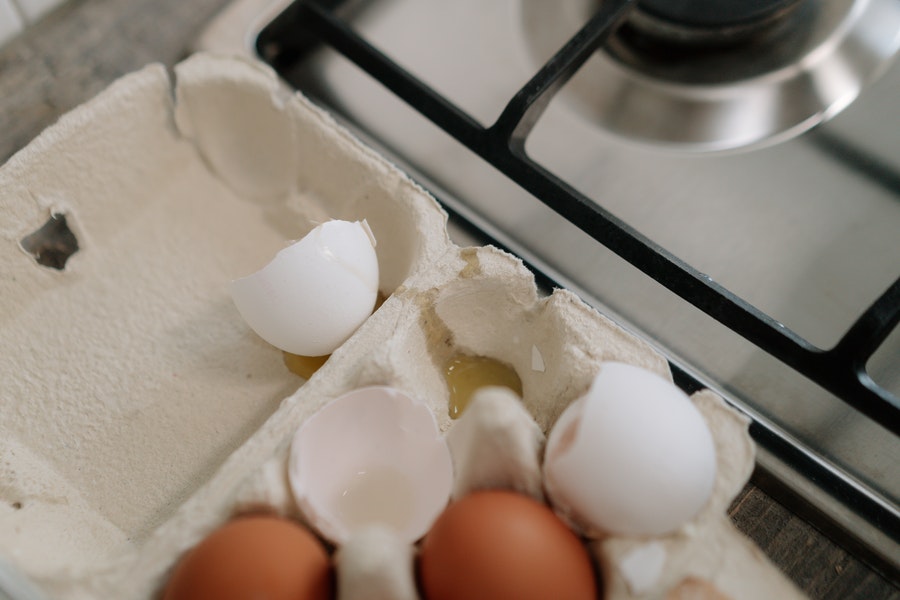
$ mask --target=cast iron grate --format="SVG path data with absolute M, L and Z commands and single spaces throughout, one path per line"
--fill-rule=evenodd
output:
M 319 44 L 330 46 L 440 128 L 604 246 L 700 310 L 893 432 L 900 436 L 900 400 L 869 377 L 865 365 L 900 321 L 900 277 L 862 313 L 833 347 L 821 349 L 711 279 L 619 219 L 527 156 L 524 143 L 551 99 L 593 53 L 601 47 L 633 8 L 636 0 L 609 0 L 599 3 L 597 13 L 512 97 L 496 122 L 486 127 L 401 67 L 358 35 L 338 13 L 343 0 L 295 0 L 259 34 L 256 45 L 259 55 L 285 77 Z M 801 471 L 810 474 L 891 537 L 900 539 L 900 522 L 888 509 L 864 497 L 776 434 L 754 423 L 750 429 L 758 443 Z M 675 372 L 681 386 L 694 389 L 702 387 L 690 374 Z

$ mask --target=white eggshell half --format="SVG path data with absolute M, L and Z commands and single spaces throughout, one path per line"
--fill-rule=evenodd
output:
M 544 463 L 545 488 L 552 504 L 565 517 L 591 535 L 602 533 L 656 536 L 672 532 L 695 516 L 709 499 L 715 481 L 716 459 L 713 438 L 701 413 L 681 390 L 658 375 L 632 365 L 604 362 L 587 394 L 566 409 L 549 434 Z
M 280 251 L 269 264 L 255 274 L 231 282 L 231 294 L 238 311 L 251 328 L 262 338 L 277 348 L 299 355 L 318 356 L 328 355 L 349 338 L 372 313 L 378 293 L 379 271 L 374 238 L 365 222 L 353 222 L 334 220 L 321 224 L 299 241 Z
M 453 470 L 449 450 L 427 405 L 394 388 L 374 386 L 357 389 L 335 399 L 318 411 L 301 426 L 293 439 L 289 462 L 289 480 L 296 501 L 309 522 L 325 537 L 338 544 L 344 543 L 355 533 L 373 525 L 389 527 L 402 542 L 411 543 L 423 536 L 448 502 L 453 480 Z

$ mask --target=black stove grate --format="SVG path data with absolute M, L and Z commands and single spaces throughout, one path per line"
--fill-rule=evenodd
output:
M 855 322 L 831 349 L 819 348 L 658 245 L 529 158 L 525 151 L 525 140 L 554 95 L 606 41 L 633 8 L 636 0 L 608 0 L 599 4 L 598 12 L 514 95 L 493 125 L 486 127 L 398 65 L 358 35 L 337 13 L 342 0 L 296 0 L 261 32 L 256 42 L 258 54 L 285 77 L 319 43 L 332 47 L 444 131 L 600 243 L 685 300 L 894 433 L 900 436 L 900 400 L 867 376 L 866 363 L 900 322 L 900 277 Z M 900 540 L 900 522 L 888 509 L 866 498 L 762 426 L 750 427 L 757 442 L 803 472 L 815 473 L 820 483 L 852 505 L 891 537 Z M 703 387 L 688 374 L 677 372 L 678 383 L 687 388 Z

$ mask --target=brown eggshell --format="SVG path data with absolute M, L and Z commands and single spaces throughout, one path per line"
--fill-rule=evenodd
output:
M 569 600 L 593 600 L 597 598 L 597 581 L 590 557 L 581 541 L 548 507 L 526 496 L 508 491 L 492 490 L 473 493 L 451 504 L 441 515 L 423 541 L 418 564 L 419 580 L 425 600 L 485 600 L 501 598 L 515 598 L 519 600 L 545 600 L 549 598 L 565 598 Z
M 327 553 L 318 539 L 302 526 L 292 521 L 274 516 L 245 516 L 233 520 L 211 534 L 190 551 L 176 567 L 163 596 L 163 600 L 245 600 L 249 598 L 265 598 L 269 600 L 328 600 L 333 597 L 333 578 Z

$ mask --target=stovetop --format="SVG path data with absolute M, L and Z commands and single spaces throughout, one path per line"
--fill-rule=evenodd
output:
M 842 36 L 813 31 L 802 49 L 793 44 L 785 62 L 761 74 L 741 73 L 733 65 L 720 70 L 719 80 L 701 71 L 661 81 L 613 54 L 615 49 L 595 53 L 548 106 L 525 143 L 528 156 L 579 193 L 765 315 L 802 345 L 831 349 L 900 274 L 900 62 L 890 59 L 900 44 L 900 4 L 892 0 L 820 3 L 818 18 L 835 24 Z M 889 568 L 900 569 L 900 442 L 895 423 L 880 424 L 734 332 L 632 266 L 454 140 L 333 49 L 322 49 L 282 74 L 406 168 L 456 214 L 479 231 L 473 241 L 495 241 L 521 256 L 553 284 L 566 286 L 660 349 L 689 381 L 715 389 L 754 419 L 752 430 L 760 446 L 759 466 Z M 382 0 L 353 7 L 352 27 L 373 45 L 486 127 L 496 120 L 511 97 L 589 17 L 596 4 L 587 0 L 501 0 L 495 1 Z M 200 48 L 253 51 L 256 35 L 288 2 L 246 0 L 235 3 L 204 35 Z M 865 364 L 869 376 L 890 404 L 900 396 L 900 330 L 895 329 Z M 802 78 L 797 69 L 821 66 L 828 76 Z M 795 102 L 797 89 L 814 89 L 812 103 Z

